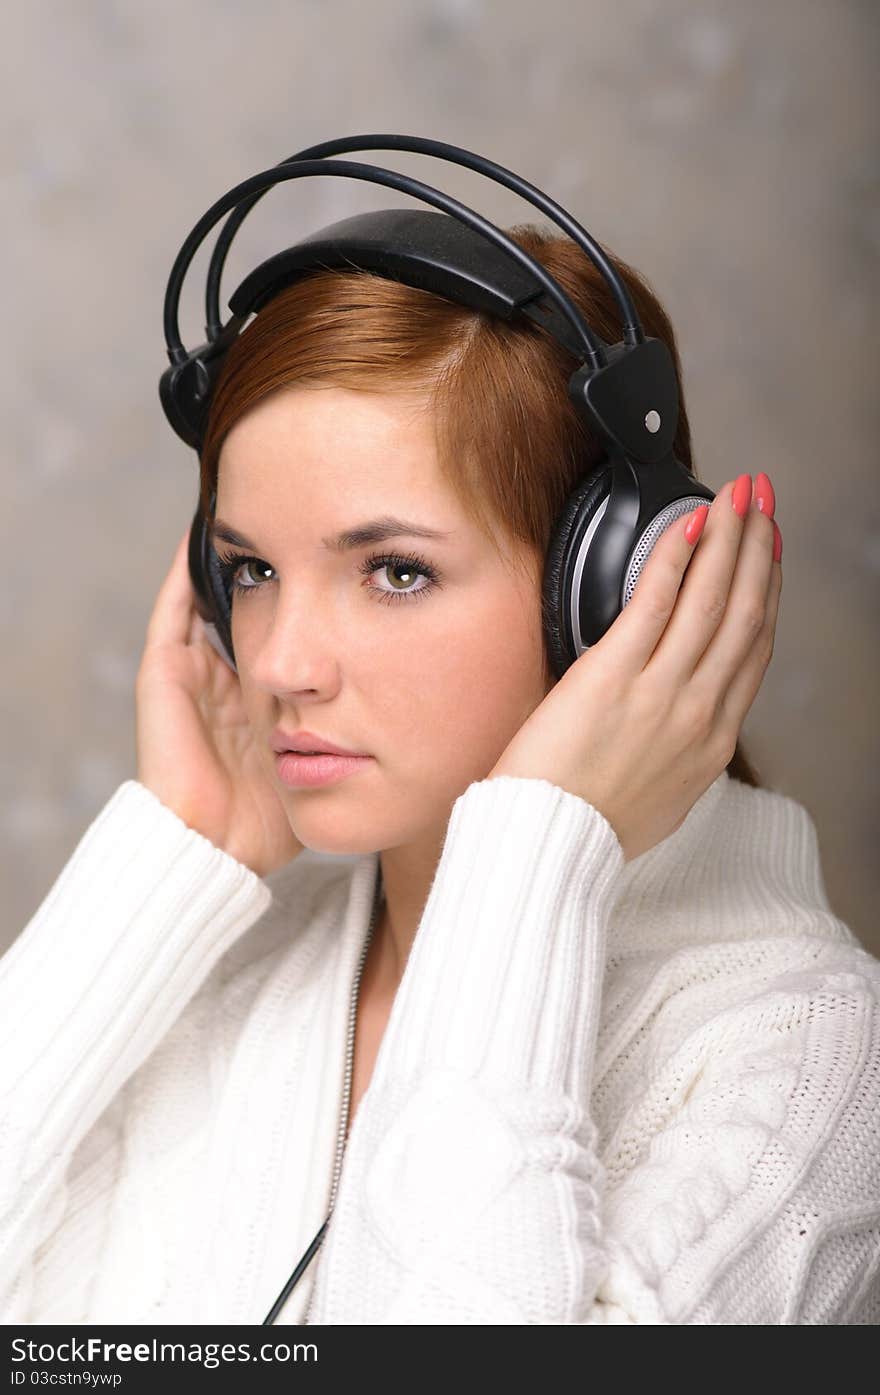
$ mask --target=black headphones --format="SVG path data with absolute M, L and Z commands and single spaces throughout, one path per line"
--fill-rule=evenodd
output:
M 640 573 L 660 536 L 675 520 L 716 496 L 675 457 L 672 448 L 678 421 L 678 391 L 672 354 L 663 342 L 645 335 L 629 291 L 599 245 L 563 208 L 525 180 L 482 156 L 431 139 L 393 135 L 367 135 L 321 142 L 242 182 L 213 204 L 190 232 L 172 266 L 164 302 L 164 325 L 169 364 L 158 384 L 163 409 L 177 436 L 200 452 L 210 399 L 227 350 L 248 319 L 285 287 L 312 270 L 356 267 L 427 291 L 509 321 L 519 314 L 540 325 L 581 361 L 569 380 L 567 393 L 585 422 L 606 444 L 602 459 L 575 485 L 554 525 L 545 562 L 543 589 L 544 628 L 550 665 L 557 680 L 585 649 L 600 639 L 630 599 Z M 407 176 L 380 167 L 325 157 L 367 148 L 428 154 L 475 170 L 513 190 L 542 211 L 576 241 L 609 283 L 623 316 L 623 341 L 609 346 L 591 329 L 571 299 L 540 263 L 494 225 L 448 195 Z M 316 232 L 258 265 L 229 299 L 231 317 L 224 326 L 219 315 L 219 281 L 230 244 L 247 213 L 272 185 L 312 174 L 361 179 L 402 191 L 442 211 L 396 208 L 349 217 Z M 220 570 L 200 501 L 191 527 L 188 560 L 197 608 L 220 652 L 235 670 L 231 631 L 231 592 Z M 206 285 L 206 343 L 187 352 L 179 336 L 178 305 L 186 271 L 204 238 L 230 209 L 211 256 Z M 208 506 L 213 519 L 217 493 Z

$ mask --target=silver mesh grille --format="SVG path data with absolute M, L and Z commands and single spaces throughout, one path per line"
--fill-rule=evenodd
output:
M 631 599 L 639 576 L 659 538 L 678 518 L 711 501 L 701 496 L 686 496 L 673 502 L 654 517 L 639 541 L 633 554 L 626 573 L 622 603 L 624 607 Z

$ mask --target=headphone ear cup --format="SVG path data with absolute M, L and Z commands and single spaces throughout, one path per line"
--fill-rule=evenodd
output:
M 237 672 L 232 641 L 231 624 L 231 597 L 220 569 L 219 559 L 211 543 L 207 541 L 207 572 L 214 600 L 214 623 L 217 635 L 223 648 L 223 656 L 233 670 Z
M 571 597 L 563 594 L 563 579 L 573 533 L 581 537 L 581 524 L 585 528 L 611 493 L 611 467 L 606 456 L 601 461 L 583 478 L 568 497 L 555 524 L 548 547 L 545 563 L 542 600 L 544 633 L 548 656 L 554 676 L 559 680 L 577 657 L 573 644 L 568 641 L 566 621 L 571 609 Z
M 231 634 L 231 598 L 226 586 L 217 555 L 209 538 L 207 520 L 199 505 L 196 511 L 190 531 L 188 555 L 190 576 L 195 596 L 196 608 L 208 628 L 207 638 L 233 670 L 237 673 Z

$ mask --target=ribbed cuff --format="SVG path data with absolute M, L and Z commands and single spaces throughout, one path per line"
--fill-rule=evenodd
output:
M 34 1169 L 54 1150 L 68 1151 L 166 1032 L 222 954 L 270 905 L 273 893 L 255 873 L 187 825 L 139 781 L 126 780 L 92 822 L 36 913 L 0 961 L 0 1092 L 18 1126 L 29 1116 L 29 1153 Z
M 438 1065 L 516 1088 L 523 1085 L 560 1090 L 580 1099 L 594 1051 L 604 966 L 606 921 L 624 859 L 618 838 L 606 818 L 589 803 L 545 780 L 501 776 L 474 783 L 454 803 L 442 854 L 374 1068 L 377 1090 L 385 1079 L 411 1079 Z

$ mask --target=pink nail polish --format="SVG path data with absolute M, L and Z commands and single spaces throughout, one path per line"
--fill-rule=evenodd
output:
M 755 490 L 755 499 L 757 509 L 773 519 L 775 513 L 776 503 L 775 495 L 772 484 L 766 473 L 762 472 L 756 477 Z
M 773 519 L 774 535 L 773 558 L 774 562 L 780 562 L 782 557 L 782 535 L 777 523 Z
M 731 495 L 733 508 L 740 518 L 745 518 L 752 498 L 752 479 L 750 474 L 746 473 L 738 477 Z
M 709 509 L 707 505 L 702 505 L 689 515 L 685 528 L 685 536 L 688 543 L 694 545 L 702 533 Z

